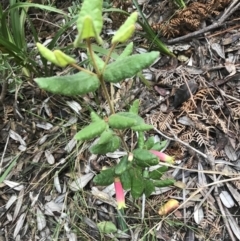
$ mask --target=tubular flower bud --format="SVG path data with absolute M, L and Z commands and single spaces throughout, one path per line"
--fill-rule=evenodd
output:
M 116 200 L 118 205 L 118 209 L 121 209 L 126 207 L 125 202 L 125 198 L 123 188 L 120 180 L 117 176 L 114 180 L 114 184 L 116 195 Z
M 162 152 L 161 152 L 154 150 L 150 150 L 151 153 L 157 156 L 160 160 L 160 161 L 170 163 L 168 164 L 173 164 L 174 162 L 174 157 L 172 157 Z

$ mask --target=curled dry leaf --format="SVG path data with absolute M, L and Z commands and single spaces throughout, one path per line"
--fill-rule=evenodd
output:
M 41 145 L 46 142 L 47 139 L 49 135 L 45 135 L 43 136 L 39 139 L 38 144 Z
M 56 172 L 54 178 L 54 185 L 57 191 L 60 193 L 62 192 L 61 187 L 60 180 L 59 179 L 58 172 Z
M 93 178 L 94 174 L 92 173 L 87 173 L 89 174 L 82 175 L 82 176 L 78 178 L 70 184 L 70 188 L 72 191 L 76 191 L 80 190 L 85 187 L 92 178 Z
M 211 47 L 221 58 L 225 59 L 225 55 L 220 44 L 216 43 L 213 43 L 211 46 Z
M 116 200 L 111 196 L 105 192 L 103 191 L 99 191 L 96 187 L 92 187 L 92 191 L 91 191 L 94 197 L 101 201 L 101 203 L 103 202 L 108 204 L 116 208 L 117 206 Z
M 202 206 L 198 205 L 195 205 L 194 210 L 194 219 L 197 224 L 200 224 L 204 217 L 204 215 Z
M 13 237 L 16 238 L 16 237 L 21 229 L 22 229 L 22 227 L 24 223 L 26 217 L 26 213 L 25 213 L 21 214 L 21 215 L 18 220 L 16 224 L 16 226 L 14 230 Z
M 10 137 L 14 140 L 20 142 L 21 145 L 26 146 L 26 143 L 21 136 L 12 130 L 10 130 L 9 133 Z
M 54 213 L 55 212 L 61 213 L 61 212 L 63 208 L 63 202 L 61 203 L 56 203 L 56 202 L 52 200 L 53 201 L 47 202 L 44 206 L 44 210 L 45 208 L 44 214 L 48 215 L 49 216 L 55 216 Z
M 226 184 L 228 188 L 228 189 L 232 195 L 234 199 L 238 202 L 238 205 L 240 205 L 240 195 L 239 191 L 235 188 L 229 183 L 227 182 Z
M 18 148 L 18 150 L 22 151 L 20 152 L 26 151 L 27 147 L 24 145 L 20 145 Z
M 72 232 L 73 233 L 67 233 L 67 237 L 69 241 L 77 241 L 78 239 L 77 240 L 77 235 L 76 234 Z
M 226 218 L 227 218 L 231 228 L 233 232 L 239 241 L 240 239 L 240 229 L 238 223 L 237 223 L 235 218 L 233 218 L 232 214 L 229 212 L 227 208 L 225 208 Z
M 2 181 L 8 186 L 11 188 L 12 188 L 17 191 L 21 191 L 24 187 L 25 186 L 19 183 L 7 180 Z
M 53 117 L 51 109 L 48 103 L 50 98 L 48 98 L 44 100 L 42 106 L 43 107 L 45 111 L 48 116 L 48 117 L 52 118 Z
M 77 123 L 77 117 L 73 116 L 71 116 L 69 120 L 68 119 L 67 123 L 64 124 L 63 127 L 67 127 L 72 125 L 76 123 Z
M 33 197 L 33 192 L 29 192 L 29 197 L 32 203 L 31 202 L 31 207 L 33 207 L 36 203 L 38 200 L 38 199 L 40 192 L 34 196 Z
M 166 187 L 160 188 L 156 187 L 155 190 L 151 195 L 160 195 L 173 189 L 172 187 Z
M 33 158 L 32 162 L 35 163 L 39 162 L 40 159 L 43 153 L 43 151 L 39 151 Z
M 52 129 L 53 125 L 49 123 L 37 123 L 36 125 L 37 127 L 45 130 L 49 130 Z
M 123 156 L 127 155 L 127 152 L 121 151 L 116 151 L 112 153 L 107 153 L 106 156 L 111 158 L 115 158 L 113 159 L 118 158 L 119 158 Z
M 226 70 L 230 73 L 229 74 L 227 77 L 231 76 L 235 74 L 236 74 L 236 68 L 235 64 L 228 60 L 226 60 L 225 65 Z
M 55 163 L 55 159 L 49 150 L 46 150 L 45 152 L 45 156 L 47 160 L 47 162 L 51 165 L 53 165 Z
M 67 101 L 67 103 L 66 101 L 67 105 L 79 115 L 80 115 L 80 110 L 81 112 L 82 108 L 79 103 L 78 103 L 75 101 Z
M 230 161 L 236 161 L 237 159 L 238 158 L 236 153 L 231 144 L 227 143 L 229 144 L 225 145 L 224 149 L 226 154 Z
M 13 221 L 16 219 L 21 209 L 23 202 L 24 193 L 24 189 L 22 189 L 19 193 L 16 205 L 13 216 Z
M 37 227 L 38 231 L 42 231 L 46 226 L 46 220 L 45 216 L 41 210 L 37 207 L 37 214 L 36 212 L 37 220 Z
M 228 191 L 222 191 L 219 196 L 220 196 L 220 198 L 225 207 L 230 208 L 232 208 L 234 205 L 234 201 L 232 197 L 229 193 Z
M 16 200 L 17 198 L 17 196 L 16 195 L 12 195 L 6 204 L 5 209 L 8 210 Z
M 71 139 L 69 143 L 64 147 L 64 150 L 68 153 L 70 153 L 76 145 L 77 144 L 77 140 L 75 139 Z

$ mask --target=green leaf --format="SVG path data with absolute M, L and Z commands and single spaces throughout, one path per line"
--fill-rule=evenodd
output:
M 54 53 L 46 47 L 40 43 L 36 43 L 36 45 L 38 49 L 38 50 L 43 57 L 52 63 L 53 63 L 58 66 L 63 67 L 65 67 L 60 65 L 59 65 L 58 61 Z
M 131 195 L 136 199 L 140 197 L 143 193 L 145 187 L 144 182 L 144 180 L 142 174 L 141 169 L 137 168 L 131 168 L 129 171 L 131 178 Z
M 145 180 L 144 183 L 145 183 L 145 187 L 144 192 L 146 196 L 147 197 L 148 197 L 155 191 L 155 187 L 152 181 L 150 180 Z
M 59 66 L 64 67 L 70 64 L 76 63 L 76 60 L 62 52 L 61 50 L 54 50 L 53 52 L 56 57 Z
M 104 131 L 101 135 L 99 140 L 97 144 L 99 145 L 109 143 L 109 141 L 113 138 L 113 134 L 114 134 L 112 130 L 108 129 Z
M 107 127 L 107 123 L 103 120 L 99 120 L 101 121 L 94 122 L 84 128 L 76 134 L 74 138 L 77 140 L 83 140 L 81 141 L 89 140 L 93 138 L 98 137 Z
M 77 22 L 78 35 L 74 43 L 75 48 L 76 47 L 80 44 L 83 39 L 87 39 L 93 37 L 95 37 L 98 43 L 101 44 L 102 42 L 100 35 L 102 28 L 103 24 L 102 9 L 102 0 L 88 1 L 90 0 L 84 0 Z
M 168 168 L 167 166 L 163 166 L 159 168 L 154 170 L 155 171 L 149 172 L 149 178 L 159 180 L 162 176 L 168 169 Z
M 128 40 L 132 35 L 135 29 L 135 24 L 137 20 L 138 16 L 137 12 L 133 12 L 127 19 L 124 23 L 118 30 L 113 37 L 111 43 L 112 41 L 112 44 L 120 42 L 122 43 Z
M 121 116 L 123 116 L 129 118 L 130 118 L 136 121 L 136 125 L 139 125 L 144 124 L 144 119 L 142 118 L 137 114 L 130 112 L 118 112 L 117 114 Z
M 94 62 L 95 62 L 97 66 L 100 71 L 104 68 L 105 64 L 105 63 L 97 54 L 93 52 L 93 54 Z M 91 61 L 92 66 L 94 66 L 93 61 L 93 60 L 90 54 L 88 54 L 89 58 Z
M 109 117 L 108 123 L 110 127 L 117 129 L 124 129 L 129 128 L 133 126 L 137 123 L 137 121 L 131 118 L 126 117 L 121 115 L 118 113 L 116 114 L 114 114 Z
M 134 126 L 130 128 L 134 131 L 147 131 L 152 129 L 155 128 L 151 125 L 143 123 L 144 124 Z
M 96 75 L 92 75 L 85 72 L 79 72 L 79 73 L 71 75 L 59 76 L 48 77 L 36 78 L 34 80 L 38 85 L 41 88 L 48 91 L 56 94 L 60 94 L 68 96 L 81 95 L 83 95 L 87 93 L 96 91 L 99 87 L 100 83 Z
M 129 110 L 129 112 L 133 113 L 138 114 L 139 109 L 140 101 L 141 100 L 138 99 L 134 100 L 134 101 Z
M 138 134 L 138 140 L 137 147 L 141 149 L 143 148 L 144 144 L 144 135 L 142 131 L 139 131 Z
M 96 122 L 102 120 L 101 117 L 98 116 L 96 112 L 92 111 L 91 111 L 90 115 L 92 122 Z
M 117 228 L 116 228 L 115 224 L 111 223 L 113 222 L 108 221 L 104 221 L 99 223 L 98 222 L 97 226 L 99 230 L 100 233 L 109 234 L 109 233 L 113 233 L 117 232 Z
M 150 66 L 158 57 L 159 56 L 159 52 L 153 51 L 148 53 L 138 54 L 126 57 L 116 61 L 108 65 L 107 66 L 103 74 L 104 79 L 108 82 L 115 83 L 119 82 L 120 81 L 133 76 L 145 68 Z
M 155 139 L 154 136 L 152 136 L 148 138 L 144 145 L 144 147 L 148 150 L 152 149 L 152 147 L 153 147 L 155 143 Z
M 114 168 L 108 168 L 110 169 L 103 170 L 96 176 L 94 177 L 93 182 L 97 185 L 103 186 L 107 186 L 113 183 L 114 182 L 115 172 Z
M 120 60 L 130 55 L 131 53 L 132 55 L 133 47 L 133 42 L 130 42 L 125 48 L 122 52 L 117 59 L 118 60 Z
M 124 172 L 125 172 L 128 166 L 128 156 L 123 156 L 125 157 L 122 157 L 120 161 L 115 167 L 115 173 L 116 175 L 120 175 Z
M 143 149 L 135 149 L 133 152 L 135 163 L 139 166 L 143 167 L 147 167 L 155 165 L 157 165 L 159 162 L 158 158 L 153 154 L 147 150 Z
M 163 140 L 165 141 L 155 143 L 151 149 L 153 150 L 160 151 L 164 149 L 168 142 L 167 140 Z
M 120 138 L 118 136 L 114 136 L 109 140 L 110 141 L 104 144 L 100 144 L 100 146 L 98 143 L 94 145 L 90 148 L 90 152 L 93 154 L 105 154 L 110 152 L 114 152 L 116 150 L 120 147 L 120 142 L 121 144 Z
M 129 169 L 125 170 L 126 171 L 122 173 L 120 177 L 121 182 L 124 189 L 125 190 L 129 190 L 131 187 L 131 177 L 129 171 L 127 170 Z
M 166 180 L 162 180 L 154 181 L 153 183 L 155 187 L 164 187 L 172 185 L 174 185 L 175 181 L 174 179 L 164 179 Z

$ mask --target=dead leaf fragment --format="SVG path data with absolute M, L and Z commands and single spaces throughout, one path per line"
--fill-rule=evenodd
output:
M 24 187 L 22 184 L 15 182 L 7 180 L 2 181 L 8 186 L 11 188 L 12 188 L 17 191 L 21 191 Z
M 204 217 L 204 215 L 202 206 L 196 205 L 194 207 L 194 219 L 197 224 L 200 224 Z
M 40 232 L 41 231 L 46 227 L 46 220 L 45 216 L 41 210 L 37 207 L 37 214 L 36 212 L 37 218 L 37 228 Z
M 226 144 L 228 145 L 225 145 L 224 149 L 226 154 L 230 161 L 236 161 L 237 159 L 238 158 L 236 153 L 231 144 Z
M 72 191 L 76 191 L 80 190 L 85 187 L 92 178 L 93 178 L 94 174 L 92 173 L 87 173 L 89 174 L 82 175 L 82 176 L 78 178 L 70 184 L 70 188 Z
M 226 69 L 229 73 L 229 75 L 225 77 L 228 77 L 233 75 L 236 74 L 236 68 L 235 64 L 227 60 L 226 59 L 225 66 Z
M 220 44 L 216 43 L 213 43 L 211 46 L 211 47 L 221 58 L 225 59 L 225 55 Z
M 12 130 L 11 131 L 10 129 L 9 134 L 12 139 L 17 141 L 20 142 L 21 145 L 26 146 L 26 143 L 20 135 Z
M 25 220 L 26 214 L 27 213 L 25 213 L 21 214 L 21 215 L 18 219 L 17 224 L 16 222 L 16 226 L 14 230 L 13 236 L 15 239 L 18 234 L 20 230 L 21 230 Z
M 55 159 L 49 150 L 46 150 L 45 152 L 45 156 L 47 160 L 47 162 L 51 165 L 53 165 L 55 163 Z
M 230 208 L 232 208 L 234 205 L 234 201 L 232 197 L 229 193 L 228 191 L 222 191 L 219 196 L 220 196 L 220 198 L 225 207 Z

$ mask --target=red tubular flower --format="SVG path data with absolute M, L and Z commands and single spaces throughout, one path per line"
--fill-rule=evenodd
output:
M 173 164 L 174 162 L 174 157 L 172 157 L 162 152 L 161 152 L 154 150 L 150 150 L 150 152 L 158 157 L 162 162 L 166 162 L 170 164 Z
M 125 198 L 124 193 L 120 179 L 117 176 L 114 180 L 114 184 L 116 195 L 116 200 L 118 205 L 118 209 L 121 209 L 126 207 L 125 202 Z

